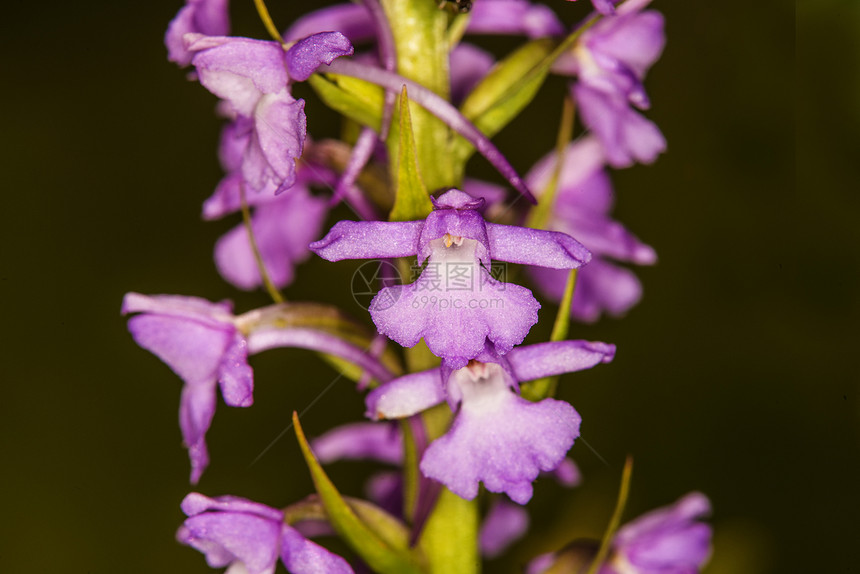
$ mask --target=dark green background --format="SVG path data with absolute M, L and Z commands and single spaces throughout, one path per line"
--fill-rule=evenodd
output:
M 852 572 L 857 567 L 858 377 L 856 362 L 858 291 L 857 181 L 860 5 L 849 0 L 797 3 L 769 1 L 736 4 L 667 0 L 654 3 L 667 15 L 668 47 L 648 79 L 654 118 L 669 140 L 669 151 L 654 165 L 617 172 L 618 216 L 661 255 L 658 266 L 641 271 L 647 297 L 625 320 L 575 328 L 570 336 L 615 342 L 620 350 L 614 364 L 564 378 L 559 392 L 583 414 L 583 436 L 610 464 L 607 468 L 581 441 L 571 451 L 587 476 L 583 486 L 572 493 L 541 480 L 532 506 L 537 543 L 488 571 L 515 570 L 522 557 L 558 546 L 571 534 L 599 535 L 609 517 L 624 456 L 632 452 L 636 462 L 628 519 L 696 488 L 712 497 L 717 551 L 709 572 Z M 2 76 L 3 295 L 2 492 L 0 563 L 5 572 L 208 572 L 201 555 L 173 542 L 189 468 L 176 422 L 180 382 L 163 364 L 133 344 L 118 313 L 124 292 L 195 294 L 212 299 L 233 298 L 242 312 L 267 301 L 261 294 L 238 294 L 218 278 L 211 260 L 212 242 L 235 222 L 201 223 L 199 206 L 221 176 L 214 153 L 220 123 L 213 116 L 214 98 L 166 61 L 161 34 L 179 6 L 177 2 L 13 2 L 3 7 L 0 41 Z M 302 351 L 278 351 L 253 358 L 257 376 L 256 403 L 250 410 L 219 407 L 209 438 L 213 463 L 198 488 L 209 495 L 233 493 L 278 506 L 309 493 L 310 482 L 290 433 L 254 465 L 250 463 L 334 377 L 328 367 Z M 553 142 L 563 81 L 551 81 L 540 100 L 495 140 L 524 172 Z M 347 301 L 352 263 L 328 264 L 317 259 L 302 267 L 287 297 Z M 362 414 L 361 398 L 344 381 L 322 397 L 303 417 L 310 435 Z M 235 33 L 264 38 L 250 2 L 234 2 Z M 344 464 L 332 468 L 333 479 L 354 495 L 370 467 Z M 310 130 L 316 137 L 336 133 L 325 111 L 309 97 Z M 586 0 L 576 5 L 550 0 L 559 13 L 584 14 Z M 284 3 L 272 5 L 275 20 L 284 26 L 293 17 Z M 538 335 L 545 332 L 555 308 L 546 305 Z M 479 160 L 474 173 L 493 175 Z

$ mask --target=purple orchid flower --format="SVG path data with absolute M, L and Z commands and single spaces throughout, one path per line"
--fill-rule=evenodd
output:
M 573 51 L 559 59 L 552 69 L 559 73 L 578 76 L 571 88 L 583 123 L 597 135 L 605 149 L 608 162 L 614 167 L 627 167 L 635 162 L 652 163 L 666 148 L 665 139 L 656 125 L 632 109 L 631 105 L 643 110 L 649 108 L 650 103 L 642 83 L 649 68 L 659 58 L 665 43 L 662 14 L 655 11 L 641 11 L 651 0 L 631 0 L 618 7 L 617 16 L 603 19 L 584 32 Z
M 586 369 L 612 360 L 616 348 L 612 345 L 582 341 L 560 341 L 515 348 L 503 357 L 494 352 L 490 346 L 478 357 L 463 368 L 452 370 L 444 367 L 407 375 L 390 381 L 369 393 L 366 402 L 368 416 L 378 419 L 393 419 L 411 416 L 446 400 L 456 415 L 448 432 L 430 444 L 421 460 L 420 467 L 423 474 L 445 484 L 452 492 L 470 500 L 477 495 L 480 481 L 490 492 L 505 492 L 515 503 L 524 504 L 532 497 L 532 483 L 541 471 L 552 471 L 560 465 L 579 433 L 580 416 L 568 403 L 550 398 L 534 403 L 520 397 L 518 382 Z
M 184 34 L 201 34 L 211 36 L 225 36 L 229 34 L 230 26 L 228 8 L 228 0 L 187 0 L 185 5 L 170 23 L 165 34 L 164 42 L 168 50 L 168 60 L 174 62 L 182 67 L 190 65 L 193 54 L 186 47 L 183 41 Z
M 483 202 L 453 188 L 434 200 L 434 211 L 423 221 L 397 222 L 363 222 L 341 221 L 321 240 L 310 245 L 311 250 L 329 261 L 349 259 L 405 257 L 417 254 L 419 266 L 427 260 L 427 266 L 414 283 L 383 288 L 373 300 L 369 310 L 379 332 L 406 347 L 412 347 L 423 337 L 430 350 L 453 368 L 459 368 L 483 351 L 487 337 L 502 355 L 521 342 L 537 319 L 539 305 L 527 288 L 495 280 L 489 272 L 492 260 L 497 260 L 562 269 L 578 268 L 590 260 L 590 254 L 579 242 L 562 233 L 487 223 L 478 211 Z
M 333 172 L 323 167 L 306 163 L 297 169 L 295 182 L 288 193 L 276 195 L 277 186 L 270 182 L 262 193 L 246 194 L 245 200 L 252 211 L 252 226 L 255 240 L 270 278 L 278 289 L 290 284 L 294 277 L 293 267 L 311 254 L 307 245 L 319 237 L 321 226 L 328 212 L 328 202 L 311 194 L 309 186 L 313 184 L 331 185 L 337 179 Z M 219 148 L 219 159 L 227 174 L 219 183 L 214 193 L 203 203 L 203 217 L 210 221 L 241 210 L 242 187 L 241 163 L 245 144 L 235 134 L 235 122 L 224 127 Z M 251 290 L 263 284 L 246 227 L 240 224 L 221 238 L 215 247 L 215 261 L 220 274 L 233 285 L 246 290 Z
M 479 531 L 479 542 L 482 553 L 487 559 L 492 559 L 502 555 L 510 545 L 524 536 L 528 531 L 530 524 L 530 516 L 524 507 L 510 502 L 502 497 L 494 500 Z
M 710 557 L 712 531 L 711 527 L 697 520 L 710 514 L 710 502 L 702 493 L 693 492 L 682 498 L 673 505 L 652 511 L 621 527 L 616 533 L 612 542 L 612 553 L 606 562 L 600 566 L 599 574 L 698 574 Z M 529 574 L 541 574 L 549 570 L 555 563 L 558 557 L 555 553 L 547 553 L 534 558 L 525 570 Z
M 619 529 L 613 540 L 613 557 L 600 569 L 600 574 L 626 574 L 630 573 L 655 574 L 691 574 L 699 572 L 710 556 L 712 531 L 711 527 L 697 520 L 711 513 L 709 500 L 701 493 L 693 492 L 680 499 L 673 505 L 655 510 L 640 517 Z
M 223 99 L 235 118 L 231 131 L 232 145 L 240 150 L 241 160 L 238 167 L 244 184 L 250 189 L 258 192 L 273 184 L 278 193 L 295 184 L 296 172 L 295 163 L 301 155 L 306 134 L 306 119 L 303 100 L 292 98 L 290 87 L 293 82 L 306 80 L 320 64 L 332 62 L 336 57 L 353 54 L 353 49 L 346 37 L 336 32 L 325 32 L 300 40 L 286 51 L 276 42 L 230 37 L 187 34 L 184 38 L 186 49 L 194 55 L 191 62 L 195 67 L 201 83 L 214 94 Z
M 247 361 L 247 341 L 238 330 L 230 302 L 213 303 L 199 298 L 164 295 L 151 297 L 135 293 L 125 295 L 121 313 L 141 313 L 129 319 L 128 327 L 136 343 L 159 357 L 184 381 L 180 406 L 180 425 L 185 445 L 188 449 L 192 468 L 190 482 L 196 484 L 209 462 L 205 434 L 211 423 L 216 405 L 216 386 L 220 385 L 225 404 L 236 407 L 247 407 L 253 404 L 253 372 Z
M 245 572 L 249 574 L 273 574 L 279 557 L 290 574 L 316 574 L 322 572 L 337 574 L 346 574 L 354 572 L 343 558 L 308 540 L 298 530 L 284 523 L 284 513 L 274 508 L 242 498 L 231 496 L 212 498 L 196 493 L 191 493 L 185 497 L 181 505 L 182 510 L 188 517 L 178 531 L 176 537 L 179 542 L 203 552 L 209 565 L 214 568 L 229 566 L 228 572 Z
M 280 328 L 267 323 L 267 313 L 278 310 L 278 306 L 253 311 L 237 317 L 232 314 L 232 304 L 228 302 L 213 303 L 200 298 L 171 295 L 148 296 L 129 292 L 123 300 L 122 314 L 136 313 L 127 324 L 136 343 L 159 357 L 184 381 L 180 405 L 180 426 L 192 467 L 190 482 L 196 484 L 210 461 L 204 437 L 213 419 L 217 401 L 216 388 L 220 385 L 222 397 L 228 406 L 247 407 L 253 405 L 253 372 L 247 361 L 248 355 L 279 347 L 299 347 L 334 354 L 354 363 L 379 380 L 389 380 L 392 376 L 376 360 L 361 349 L 334 336 L 316 330 L 303 328 Z
M 609 217 L 614 201 L 610 179 L 603 167 L 605 154 L 599 142 L 592 136 L 568 145 L 564 153 L 553 210 L 547 223 L 547 228 L 577 236 L 594 255 L 590 264 L 579 271 L 570 314 L 580 321 L 594 322 L 604 311 L 614 316 L 622 315 L 640 300 L 642 293 L 641 283 L 632 271 L 609 262 L 616 261 L 647 265 L 655 264 L 657 257 L 653 249 L 640 241 L 620 224 Z M 530 266 L 529 271 L 539 290 L 555 301 L 560 301 L 564 294 L 567 273 Z M 543 190 L 554 171 L 558 155 L 552 152 L 536 164 L 526 177 L 529 188 Z

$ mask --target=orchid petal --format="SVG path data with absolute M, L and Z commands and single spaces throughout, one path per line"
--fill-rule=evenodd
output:
M 593 253 L 621 261 L 635 263 L 639 265 L 651 265 L 657 262 L 657 255 L 653 248 L 642 242 L 621 224 L 602 215 L 587 211 L 583 209 L 568 218 L 571 230 Z M 570 212 L 576 209 L 570 206 Z M 559 209 L 559 213 L 565 210 Z
M 493 503 L 481 527 L 479 535 L 479 542 L 482 554 L 489 559 L 499 556 L 514 542 L 524 536 L 528 530 L 530 521 L 527 511 L 521 506 L 511 503 L 501 497 Z
M 517 348 L 509 352 L 506 356 L 518 380 L 525 381 L 588 369 L 598 364 L 611 362 L 615 353 L 615 346 L 610 344 L 580 340 L 571 340 L 541 343 Z
M 209 463 L 209 457 L 205 439 L 205 435 L 211 424 L 216 406 L 216 393 L 214 385 L 185 385 L 182 391 L 180 403 L 179 423 L 185 445 L 188 450 L 191 467 L 190 483 L 196 484 Z
M 152 313 L 146 313 L 129 318 L 128 327 L 136 343 L 157 356 L 188 384 L 215 383 L 222 358 L 233 339 L 234 328 L 231 324 L 213 325 L 186 318 Z
M 367 371 L 376 379 L 384 382 L 391 379 L 392 375 L 382 364 L 367 352 L 345 341 L 339 337 L 316 330 L 300 328 L 287 328 L 283 329 L 269 328 L 261 328 L 253 331 L 247 337 L 249 353 L 254 354 L 270 349 L 284 347 L 304 348 L 335 355 L 346 360 Z
M 402 462 L 403 454 L 403 447 L 401 435 L 396 425 L 391 424 L 362 422 L 338 426 L 310 442 L 313 451 L 320 463 L 325 464 L 339 460 L 356 460 L 367 459 L 397 465 Z
M 424 225 L 424 221 L 390 222 L 367 222 L 339 221 L 324 238 L 310 245 L 310 249 L 322 258 L 331 261 L 338 261 L 346 259 L 387 258 L 412 256 L 417 252 L 418 237 Z
M 306 14 L 295 21 L 286 32 L 284 36 L 285 41 L 292 42 L 322 32 L 336 30 L 344 35 L 353 43 L 357 43 L 373 39 L 376 32 L 370 14 L 364 6 L 348 3 L 326 7 Z
M 710 503 L 704 495 L 694 492 L 684 497 L 673 505 L 655 510 L 622 527 L 617 533 L 613 543 L 616 554 L 625 562 L 638 570 L 652 572 L 698 572 L 707 560 L 711 552 L 710 543 L 712 532 L 710 526 L 695 521 L 710 513 Z M 616 573 L 615 569 L 611 568 L 612 573 Z
M 596 321 L 602 312 L 606 312 L 612 316 L 618 317 L 623 315 L 631 308 L 638 303 L 642 296 L 642 287 L 641 283 L 634 273 L 628 269 L 602 260 L 595 260 L 588 268 L 583 270 L 577 280 L 577 289 L 575 293 L 571 309 L 572 314 L 579 319 L 587 322 Z M 545 270 L 538 270 L 537 276 Z
M 340 201 L 347 194 L 349 189 L 353 187 L 361 172 L 369 160 L 373 152 L 378 139 L 376 132 L 369 128 L 365 127 L 361 131 L 353 148 L 348 162 L 338 182 L 330 202 L 333 205 Z
M 237 113 L 249 117 L 253 115 L 253 110 L 262 94 L 276 94 L 287 85 L 287 72 L 285 66 L 284 53 L 279 43 L 234 37 L 216 37 L 188 35 L 185 38 L 188 51 L 195 52 L 191 63 L 196 67 L 201 83 L 214 94 L 229 102 Z
M 286 63 L 290 78 L 296 81 L 306 81 L 321 64 L 329 64 L 338 57 L 352 55 L 354 51 L 352 45 L 345 35 L 338 32 L 322 32 L 300 40 L 286 52 Z
M 270 520 L 279 522 L 283 521 L 283 513 L 266 505 L 243 498 L 229 495 L 212 498 L 193 492 L 187 495 L 183 500 L 180 507 L 187 516 L 194 516 L 209 511 L 215 511 L 251 514 Z
M 630 108 L 626 100 L 620 95 L 597 90 L 585 84 L 574 84 L 573 93 L 585 125 L 594 131 L 604 146 L 608 163 L 617 168 L 628 167 L 636 161 L 647 164 L 655 161 L 658 155 L 666 150 L 666 141 L 657 126 Z
M 170 23 L 164 37 L 165 44 L 168 50 L 168 59 L 184 67 L 191 63 L 192 55 L 185 47 L 183 40 L 184 35 L 190 33 L 198 33 L 213 36 L 224 36 L 229 34 L 230 27 L 227 0 L 189 0 Z
M 281 559 L 290 574 L 353 574 L 353 570 L 344 559 L 302 536 L 297 530 L 283 524 L 281 530 Z
M 579 485 L 582 480 L 582 475 L 577 465 L 571 458 L 567 457 L 562 462 L 552 473 L 553 476 L 559 484 L 568 488 L 572 488 Z
M 270 180 L 278 185 L 277 193 L 292 186 L 296 179 L 296 161 L 301 157 L 306 133 L 306 119 L 303 100 L 295 100 L 285 89 L 277 94 L 267 94 L 260 99 L 254 111 L 255 136 L 251 140 L 241 167 L 244 178 L 254 190 L 261 190 Z
M 402 472 L 398 470 L 399 471 L 381 472 L 376 473 L 369 478 L 365 486 L 365 491 L 367 498 L 394 516 L 399 516 L 403 514 L 403 498 L 404 500 Z
M 571 189 L 576 197 L 580 196 L 579 187 L 596 173 L 602 173 L 605 161 L 605 153 L 597 138 L 589 135 L 568 144 L 564 149 L 561 169 L 558 175 L 556 205 L 563 204 L 562 198 L 566 189 Z M 547 154 L 532 167 L 527 174 L 525 179 L 530 188 L 540 192 L 546 189 L 554 173 L 558 163 L 558 154 L 555 150 Z M 594 211 L 605 212 L 611 210 L 611 185 L 608 189 L 610 197 L 610 204 L 592 202 L 588 202 Z
M 215 303 L 202 298 L 176 295 L 155 295 L 151 296 L 131 292 L 126 294 L 123 300 L 121 314 L 138 313 L 154 313 L 167 316 L 190 319 L 210 327 L 219 328 L 233 320 L 232 312 L 233 306 L 228 300 Z
M 481 481 L 490 492 L 504 492 L 517 503 L 524 504 L 533 496 L 532 483 L 541 471 L 550 471 L 559 465 L 579 433 L 580 417 L 568 403 L 551 399 L 532 403 L 512 393 L 501 377 L 497 377 L 465 393 L 461 408 L 448 432 L 430 444 L 420 464 L 421 471 L 427 476 L 443 483 L 453 492 L 466 499 L 474 499 Z M 470 391 L 479 396 L 467 396 Z
M 405 375 L 381 386 L 370 392 L 365 399 L 368 417 L 375 419 L 396 419 L 408 417 L 421 412 L 444 401 L 445 393 L 439 368 Z
M 386 287 L 379 292 L 370 305 L 371 316 L 379 331 L 405 347 L 412 347 L 423 337 L 429 349 L 436 355 L 444 358 L 451 368 L 460 368 L 470 359 L 482 352 L 487 337 L 493 342 L 498 353 L 503 354 L 522 342 L 529 330 L 537 321 L 537 311 L 540 307 L 529 290 L 518 285 L 498 282 L 482 267 L 475 262 L 471 276 L 474 283 L 470 289 L 441 291 L 433 285 L 438 279 L 425 271 L 414 284 Z M 439 260 L 431 256 L 427 267 L 446 266 L 449 271 L 452 262 Z
M 489 248 L 492 259 L 558 269 L 575 269 L 591 261 L 591 253 L 580 243 L 571 237 L 562 233 L 521 227 L 487 223 L 486 227 L 489 241 Z
M 664 22 L 663 15 L 654 10 L 640 13 L 626 15 L 614 20 L 605 20 L 587 32 L 587 36 L 583 39 L 591 50 L 602 53 L 622 62 L 634 72 L 639 80 L 643 79 L 647 71 L 660 56 L 665 45 Z
M 549 36 L 559 36 L 565 33 L 564 26 L 552 10 L 542 4 L 533 4 L 525 0 L 481 0 L 473 4 L 466 33 L 479 34 L 523 34 L 532 39 Z
M 253 369 L 248 365 L 247 358 L 248 353 L 246 340 L 237 332 L 232 343 L 222 358 L 219 375 L 219 380 L 222 397 L 227 405 L 233 407 L 250 407 L 253 403 Z
M 213 567 L 221 567 L 225 565 L 225 559 L 242 562 L 249 574 L 273 574 L 278 558 L 280 527 L 278 522 L 250 514 L 216 512 L 200 514 L 187 518 L 180 533 L 180 542 L 191 546 L 206 554 L 207 562 Z

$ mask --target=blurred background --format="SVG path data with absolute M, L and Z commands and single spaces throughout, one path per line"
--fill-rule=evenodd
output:
M 583 436 L 606 463 L 579 441 L 571 451 L 586 479 L 574 492 L 541 480 L 531 506 L 534 538 L 515 547 L 513 559 L 489 564 L 488 572 L 516 572 L 529 556 L 559 547 L 574 536 L 600 536 L 612 511 L 624 458 L 631 453 L 636 461 L 626 520 L 699 489 L 713 500 L 716 535 L 711 574 L 857 571 L 860 381 L 856 359 L 858 306 L 857 160 L 860 118 L 860 4 L 851 0 L 745 2 L 741 9 L 721 3 L 662 0 L 653 4 L 667 16 L 668 48 L 648 77 L 653 119 L 666 134 L 670 150 L 652 167 L 639 166 L 614 174 L 618 218 L 659 252 L 660 264 L 640 271 L 646 298 L 625 318 L 572 328 L 571 337 L 615 342 L 620 350 L 614 364 L 563 378 L 559 393 L 583 414 Z M 215 99 L 167 60 L 161 36 L 182 2 L 12 2 L 4 7 L 0 38 L 4 212 L 1 282 L 4 300 L 3 389 L 0 400 L 3 512 L 0 560 L 5 571 L 66 572 L 208 572 L 202 555 L 173 541 L 190 468 L 176 421 L 181 382 L 158 359 L 134 345 L 118 312 L 124 292 L 171 293 L 233 299 L 241 312 L 268 302 L 262 293 L 238 293 L 219 278 L 210 257 L 214 241 L 239 220 L 202 223 L 199 207 L 221 176 L 215 153 L 220 124 L 213 114 Z M 256 463 L 251 463 L 287 426 L 291 411 L 304 409 L 335 376 L 329 367 L 305 351 L 277 351 L 254 357 L 257 401 L 251 409 L 219 408 L 208 437 L 213 462 L 196 489 L 209 495 L 235 494 L 280 507 L 308 494 L 312 487 L 291 432 L 286 434 Z M 555 137 L 564 83 L 555 78 L 526 112 L 494 140 L 522 173 L 549 149 Z M 347 302 L 350 313 L 368 319 L 348 295 L 353 263 L 329 264 L 316 258 L 299 268 L 299 281 L 286 291 L 287 298 Z M 302 419 L 309 435 L 362 416 L 362 400 L 344 380 L 315 403 Z M 337 123 L 307 89 L 298 90 L 308 101 L 309 130 L 316 138 L 337 135 Z M 372 466 L 340 462 L 329 470 L 344 492 L 357 495 Z M 250 2 L 233 2 L 234 34 L 266 38 Z M 312 5 L 269 2 L 275 21 L 283 27 Z M 568 22 L 586 14 L 588 5 L 549 0 Z M 546 304 L 532 340 L 546 336 L 556 308 Z M 478 159 L 471 173 L 496 178 Z M 508 50 L 515 44 L 488 39 L 485 45 Z

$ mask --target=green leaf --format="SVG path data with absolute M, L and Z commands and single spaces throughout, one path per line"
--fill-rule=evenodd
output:
M 319 74 L 314 74 L 309 78 L 308 82 L 320 98 L 328 107 L 361 124 L 378 131 L 380 130 L 384 98 L 383 90 L 379 86 L 354 78 L 332 74 L 325 77 Z
M 529 42 L 522 46 L 496 65 L 466 98 L 461 107 L 462 114 L 469 119 L 485 134 L 490 137 L 496 134 L 514 118 L 530 103 L 545 80 L 552 62 L 549 58 L 553 51 L 553 40 L 541 39 Z M 467 158 L 474 152 L 474 148 L 462 138 L 457 138 L 454 145 L 458 157 Z
M 420 479 L 419 460 L 419 454 L 417 451 L 414 433 L 412 431 L 411 424 L 409 419 L 402 419 L 399 423 L 403 439 L 403 491 L 404 515 L 408 521 L 413 522 L 418 495 Z
M 397 174 L 397 186 L 394 205 L 389 217 L 389 221 L 408 221 L 424 219 L 432 211 L 432 207 L 427 190 L 422 180 L 418 165 L 408 97 L 406 87 L 403 86 L 400 96 L 399 152 Z
M 526 227 L 541 229 L 546 229 L 553 211 L 560 177 L 568 145 L 572 139 L 575 111 L 575 105 L 569 93 L 564 100 L 555 149 L 555 164 L 551 176 L 542 190 L 535 190 L 538 195 L 538 204 L 530 209 L 526 222 Z
M 611 545 L 612 540 L 619 526 L 628 497 L 632 473 L 633 461 L 632 457 L 628 455 L 622 474 L 622 477 L 615 509 L 605 532 L 598 552 L 588 571 L 588 574 L 596 574 L 602 564 L 608 555 Z
M 546 39 L 534 40 L 524 45 L 495 66 L 466 99 L 461 107 L 461 112 L 489 137 L 493 136 L 512 120 L 533 98 L 547 76 L 551 66 L 563 53 L 572 48 L 583 32 L 589 28 L 602 17 L 598 14 L 586 21 L 557 45 Z M 456 138 L 452 150 L 460 160 L 466 160 L 474 152 L 474 148 L 462 138 Z
M 374 571 L 384 574 L 419 574 L 423 572 L 421 557 L 416 550 L 409 550 L 407 532 L 394 526 L 393 518 L 365 507 L 360 509 L 350 506 L 331 481 L 313 454 L 299 422 L 298 415 L 294 411 L 293 422 L 297 438 L 317 492 L 324 507 L 329 521 L 339 535 Z
M 410 532 L 408 527 L 401 521 L 391 515 L 381 508 L 367 501 L 350 497 L 343 497 L 344 501 L 367 526 L 381 539 L 396 547 L 405 547 L 408 543 Z M 329 517 L 324 505 L 317 495 L 310 495 L 305 499 L 289 506 L 284 509 L 284 521 L 290 526 L 306 520 L 329 521 Z
M 479 522 L 477 497 L 473 500 L 465 500 L 443 487 L 440 493 L 438 500 L 423 530 L 420 543 L 430 563 L 429 573 L 438 574 L 477 574 L 480 570 L 481 564 L 478 550 L 478 532 Z

